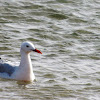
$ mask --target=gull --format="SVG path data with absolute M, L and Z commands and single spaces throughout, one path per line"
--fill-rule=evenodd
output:
M 23 42 L 20 49 L 21 59 L 19 66 L 13 66 L 7 63 L 0 62 L 0 76 L 1 78 L 12 79 L 24 81 L 29 82 L 27 81 L 31 82 L 35 80 L 35 76 L 33 72 L 33 69 L 31 60 L 30 56 L 30 52 L 33 52 L 31 51 L 36 52 L 41 54 L 43 53 L 39 50 L 35 48 L 35 47 L 31 42 L 27 41 L 25 42 Z

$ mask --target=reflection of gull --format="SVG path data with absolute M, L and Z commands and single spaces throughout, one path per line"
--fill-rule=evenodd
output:
M 13 79 L 27 81 L 33 81 L 35 78 L 33 71 L 32 65 L 30 57 L 30 52 L 32 51 L 42 54 L 39 50 L 35 49 L 34 45 L 30 42 L 23 42 L 21 46 L 21 51 L 20 49 L 21 57 L 21 61 L 19 66 L 18 67 L 10 65 L 9 64 L 0 62 L 0 77 L 2 78 Z

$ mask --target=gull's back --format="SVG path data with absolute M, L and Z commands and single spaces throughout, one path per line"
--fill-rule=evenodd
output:
M 0 73 L 7 73 L 10 77 L 14 72 L 16 67 L 14 67 L 9 64 L 5 63 L 0 63 Z

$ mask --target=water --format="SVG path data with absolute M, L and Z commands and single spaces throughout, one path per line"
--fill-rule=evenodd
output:
M 16 81 L 0 79 L 0 99 L 6 100 L 10 99 L 11 100 L 26 100 L 24 99 L 31 100 L 99 100 L 100 98 L 100 59 L 100 34 L 99 36 L 100 28 L 100 1 L 98 0 L 40 0 L 0 0 L 0 57 L 5 61 L 14 64 L 18 65 L 20 60 L 20 56 L 19 51 L 20 46 L 23 41 L 30 41 L 35 44 L 38 49 L 42 51 L 43 54 L 41 55 L 34 53 L 31 54 L 32 62 L 34 70 L 34 73 L 36 77 L 37 81 L 27 85 L 25 88 L 18 86 Z

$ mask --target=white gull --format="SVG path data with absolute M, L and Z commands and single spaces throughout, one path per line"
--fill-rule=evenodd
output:
M 5 63 L 2 63 L 1 61 L 0 66 L 0 77 L 3 78 L 12 79 L 24 81 L 28 81 L 32 82 L 35 78 L 35 76 L 33 72 L 33 69 L 30 56 L 30 52 L 34 51 L 35 52 L 42 54 L 41 51 L 40 51 L 37 49 L 35 47 L 31 42 L 23 42 L 21 46 L 20 52 L 21 54 L 21 58 L 20 65 L 18 66 L 13 66 L 9 64 Z

